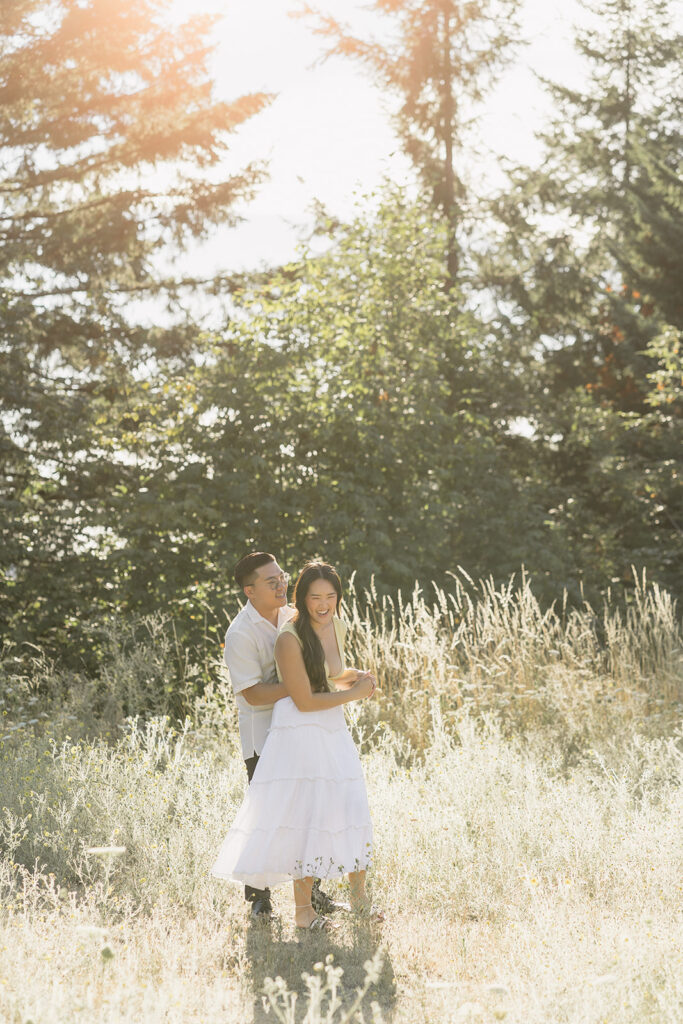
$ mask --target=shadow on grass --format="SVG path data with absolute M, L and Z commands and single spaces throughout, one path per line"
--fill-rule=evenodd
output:
M 282 978 L 289 992 L 297 994 L 294 1021 L 299 1022 L 305 1017 L 309 1003 L 309 993 L 303 974 L 316 974 L 314 965 L 324 963 L 331 954 L 333 966 L 343 970 L 338 994 L 343 1002 L 338 1014 L 349 1009 L 366 980 L 365 964 L 381 950 L 381 967 L 378 978 L 370 987 L 362 1002 L 366 1018 L 371 1019 L 369 1007 L 374 1002 L 379 1004 L 385 1024 L 391 1022 L 396 996 L 395 974 L 387 950 L 382 944 L 382 926 L 335 915 L 338 928 L 328 933 L 301 933 L 292 938 L 292 926 L 284 925 L 282 919 L 276 918 L 269 924 L 249 922 L 246 933 L 246 950 L 253 996 L 255 1024 L 272 1024 L 275 1018 L 272 1010 L 266 1014 L 263 998 L 267 979 Z M 325 995 L 321 1009 L 325 1012 L 329 1001 Z M 332 1019 L 336 1022 L 343 1018 L 336 1014 Z

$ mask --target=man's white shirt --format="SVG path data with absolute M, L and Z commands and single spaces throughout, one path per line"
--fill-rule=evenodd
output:
M 238 710 L 238 717 L 242 751 L 245 760 L 261 752 L 271 721 L 273 705 L 251 706 L 242 695 L 242 691 L 259 683 L 277 683 L 274 655 L 274 647 L 279 628 L 297 613 L 294 607 L 286 605 L 278 610 L 278 622 L 276 626 L 260 615 L 249 600 L 245 605 L 230 624 L 225 636 L 224 661 L 228 668 Z

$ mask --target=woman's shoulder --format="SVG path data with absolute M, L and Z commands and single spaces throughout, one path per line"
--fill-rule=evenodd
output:
M 346 622 L 341 618 L 339 616 L 335 615 L 333 619 L 334 624 L 341 636 L 345 637 L 348 630 L 348 626 Z
M 292 634 L 301 645 L 301 641 L 293 621 L 291 618 L 280 626 L 277 634 L 278 638 L 286 634 Z

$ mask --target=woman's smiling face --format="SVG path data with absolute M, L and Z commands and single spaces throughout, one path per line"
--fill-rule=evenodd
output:
M 305 604 L 312 623 L 323 625 L 331 620 L 337 608 L 338 595 L 332 583 L 325 579 L 315 579 L 311 584 L 305 598 Z

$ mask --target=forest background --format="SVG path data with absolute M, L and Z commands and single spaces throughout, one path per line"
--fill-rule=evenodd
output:
M 587 6 L 592 28 L 576 33 L 575 46 L 587 72 L 583 88 L 545 80 L 553 112 L 539 128 L 540 157 L 533 166 L 500 166 L 507 182 L 496 195 L 481 194 L 467 172 L 473 122 L 504 65 L 523 56 L 519 1 L 377 0 L 371 6 L 388 27 L 380 40 L 356 36 L 324 12 L 304 12 L 325 53 L 353 62 L 394 100 L 394 130 L 415 172 L 410 189 L 388 181 L 344 223 L 319 208 L 308 247 L 286 264 L 200 275 L 178 269 L 197 242 L 236 221 L 236 208 L 256 193 L 268 170 L 255 159 L 227 177 L 222 161 L 241 125 L 262 114 L 274 97 L 260 93 L 218 100 L 209 72 L 211 18 L 196 16 L 179 26 L 157 0 L 15 0 L 0 9 L 0 443 L 1 629 L 7 658 L 21 659 L 39 648 L 70 668 L 93 670 L 102 659 L 113 618 L 131 628 L 154 612 L 171 619 L 181 651 L 219 641 L 236 602 L 231 566 L 248 548 L 272 549 L 290 572 L 317 555 L 381 593 L 451 585 L 458 570 L 499 583 L 524 568 L 541 603 L 629 599 L 636 570 L 676 594 L 683 581 L 682 395 L 683 261 L 680 94 L 681 41 L 670 0 L 610 0 Z M 214 313 L 209 327 L 198 313 L 208 304 Z

